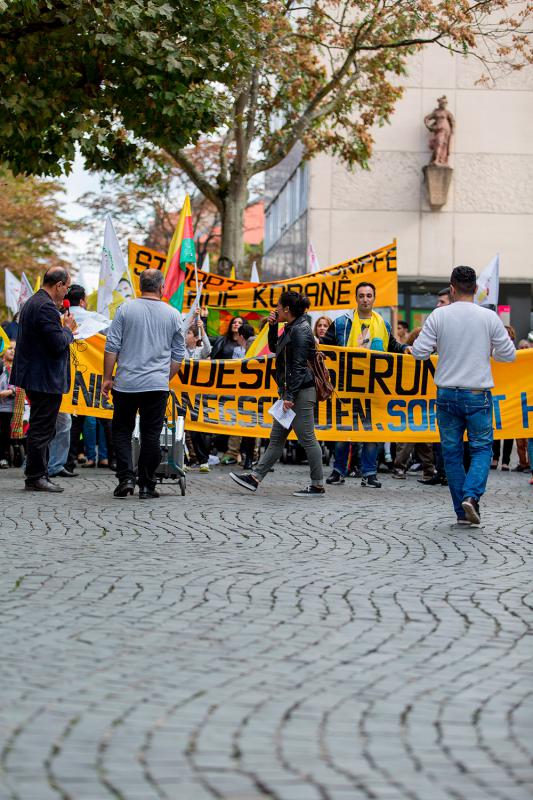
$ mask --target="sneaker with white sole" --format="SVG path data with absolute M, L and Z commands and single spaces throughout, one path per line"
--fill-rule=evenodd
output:
M 210 468 L 208 463 L 205 463 L 200 465 L 199 470 L 200 473 L 208 473 L 210 472 Z
M 325 495 L 325 491 L 324 487 L 318 487 L 313 485 L 309 485 L 303 489 L 293 492 L 293 496 L 300 497 L 322 497 Z
M 251 474 L 246 474 L 238 475 L 232 472 L 229 473 L 232 480 L 237 483 L 241 487 L 254 492 L 257 490 L 259 483 Z
M 326 480 L 327 485 L 341 485 L 345 483 L 345 478 L 336 470 L 334 468 L 331 474 Z
M 461 504 L 466 516 L 467 521 L 472 524 L 478 525 L 481 523 L 481 519 L 479 505 L 479 501 L 472 497 L 466 497 Z
M 381 482 L 378 480 L 376 475 L 364 476 L 361 481 L 361 486 L 369 488 L 381 488 L 382 486 Z

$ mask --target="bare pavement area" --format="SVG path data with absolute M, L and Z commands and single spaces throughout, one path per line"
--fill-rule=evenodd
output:
M 290 492 L 306 484 L 307 467 L 278 467 L 255 496 L 230 483 L 227 468 L 215 468 L 210 475 L 190 474 L 184 499 L 175 485 L 163 486 L 159 501 L 113 500 L 114 477 L 107 471 L 88 471 L 67 482 L 62 496 L 24 493 L 21 472 L 13 469 L 1 473 L 0 799 L 4 800 L 158 800 L 261 800 L 404 800 L 530 800 L 533 796 L 533 490 L 526 475 L 491 473 L 482 529 L 454 530 L 448 489 L 383 478 L 382 490 L 362 489 L 356 479 L 328 490 L 326 498 L 297 499 Z

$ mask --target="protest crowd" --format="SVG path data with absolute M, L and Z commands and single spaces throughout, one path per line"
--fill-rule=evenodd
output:
M 490 360 L 513 362 L 517 349 L 533 348 L 533 334 L 518 343 L 512 325 L 504 326 L 495 312 L 475 304 L 476 274 L 469 266 L 454 269 L 449 286 L 440 291 L 436 308 L 422 327 L 411 331 L 406 321 L 398 320 L 394 329 L 375 309 L 378 293 L 372 281 L 360 280 L 356 287 L 354 307 L 332 319 L 326 313 L 311 322 L 309 297 L 296 291 L 285 290 L 258 330 L 238 315 L 231 318 L 226 331 L 215 337 L 207 335 L 208 309 L 197 306 L 186 317 L 166 301 L 168 280 L 158 269 L 147 269 L 140 274 L 140 296 L 118 306 L 113 319 L 88 310 L 85 287 L 71 282 L 68 271 L 58 266 L 45 273 L 41 287 L 24 303 L 14 321 L 4 324 L 4 348 L 0 377 L 0 469 L 24 466 L 26 490 L 60 493 L 84 469 L 110 469 L 117 474 L 116 498 L 134 494 L 138 484 L 140 500 L 158 498 L 155 473 L 160 460 L 160 435 L 167 408 L 169 383 L 184 361 L 246 359 L 262 330 L 275 361 L 275 378 L 280 398 L 271 411 L 274 419 L 269 439 L 194 430 L 186 431 L 184 469 L 208 474 L 214 466 L 233 467 L 228 476 L 240 487 L 254 493 L 280 460 L 309 464 L 310 484 L 292 493 L 298 497 L 317 497 L 355 477 L 364 488 L 380 490 L 386 480 L 406 481 L 410 475 L 424 488 L 449 486 L 457 524 L 479 524 L 481 513 L 479 507 L 490 469 L 527 474 L 533 486 L 533 439 L 516 440 L 517 464 L 510 465 L 515 445 L 513 439 L 493 440 L 492 378 Z M 440 442 L 320 442 L 315 430 L 317 403 L 334 390 L 321 360 L 320 345 L 370 350 L 425 360 L 435 353 L 440 357 L 435 375 Z M 70 386 L 71 352 L 75 333 L 87 323 L 106 336 L 101 396 L 113 406 L 113 420 L 60 412 L 62 398 Z M 132 462 L 132 436 L 138 417 L 140 429 L 140 452 L 137 465 Z M 297 443 L 287 440 L 290 429 L 296 433 Z M 325 477 L 323 468 L 333 460 L 329 476 Z

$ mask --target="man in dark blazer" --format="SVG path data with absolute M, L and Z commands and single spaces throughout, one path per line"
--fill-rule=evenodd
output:
M 45 272 L 41 289 L 25 302 L 20 313 L 17 343 L 11 378 L 13 384 L 24 389 L 31 404 L 25 476 L 26 490 L 60 492 L 64 489 L 49 481 L 47 469 L 49 445 L 55 434 L 56 422 L 63 394 L 68 390 L 70 382 L 70 346 L 76 326 L 74 318 L 68 313 L 61 317 L 59 310 L 70 285 L 70 275 L 64 268 L 54 267 Z

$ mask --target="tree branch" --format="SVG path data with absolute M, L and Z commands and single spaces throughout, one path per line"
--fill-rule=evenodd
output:
M 184 171 L 202 194 L 212 202 L 216 206 L 218 210 L 222 212 L 223 208 L 222 200 L 219 193 L 202 174 L 184 152 L 183 150 L 178 150 L 174 152 L 166 151 L 173 159 Z
M 341 67 L 328 83 L 319 90 L 298 119 L 293 122 L 289 129 L 285 138 L 271 155 L 256 162 L 251 166 L 250 174 L 254 175 L 267 170 L 278 164 L 290 151 L 308 127 L 315 121 L 333 110 L 336 104 L 336 100 L 320 108 L 320 103 L 331 93 L 339 88 L 339 97 L 343 96 L 349 85 L 353 83 L 353 79 L 348 80 L 346 88 L 342 88 L 342 82 L 352 65 L 358 52 L 404 48 L 410 46 L 437 43 L 443 38 L 445 32 L 441 32 L 431 37 L 422 37 L 403 40 L 387 44 L 365 45 L 360 44 L 357 37 Z

